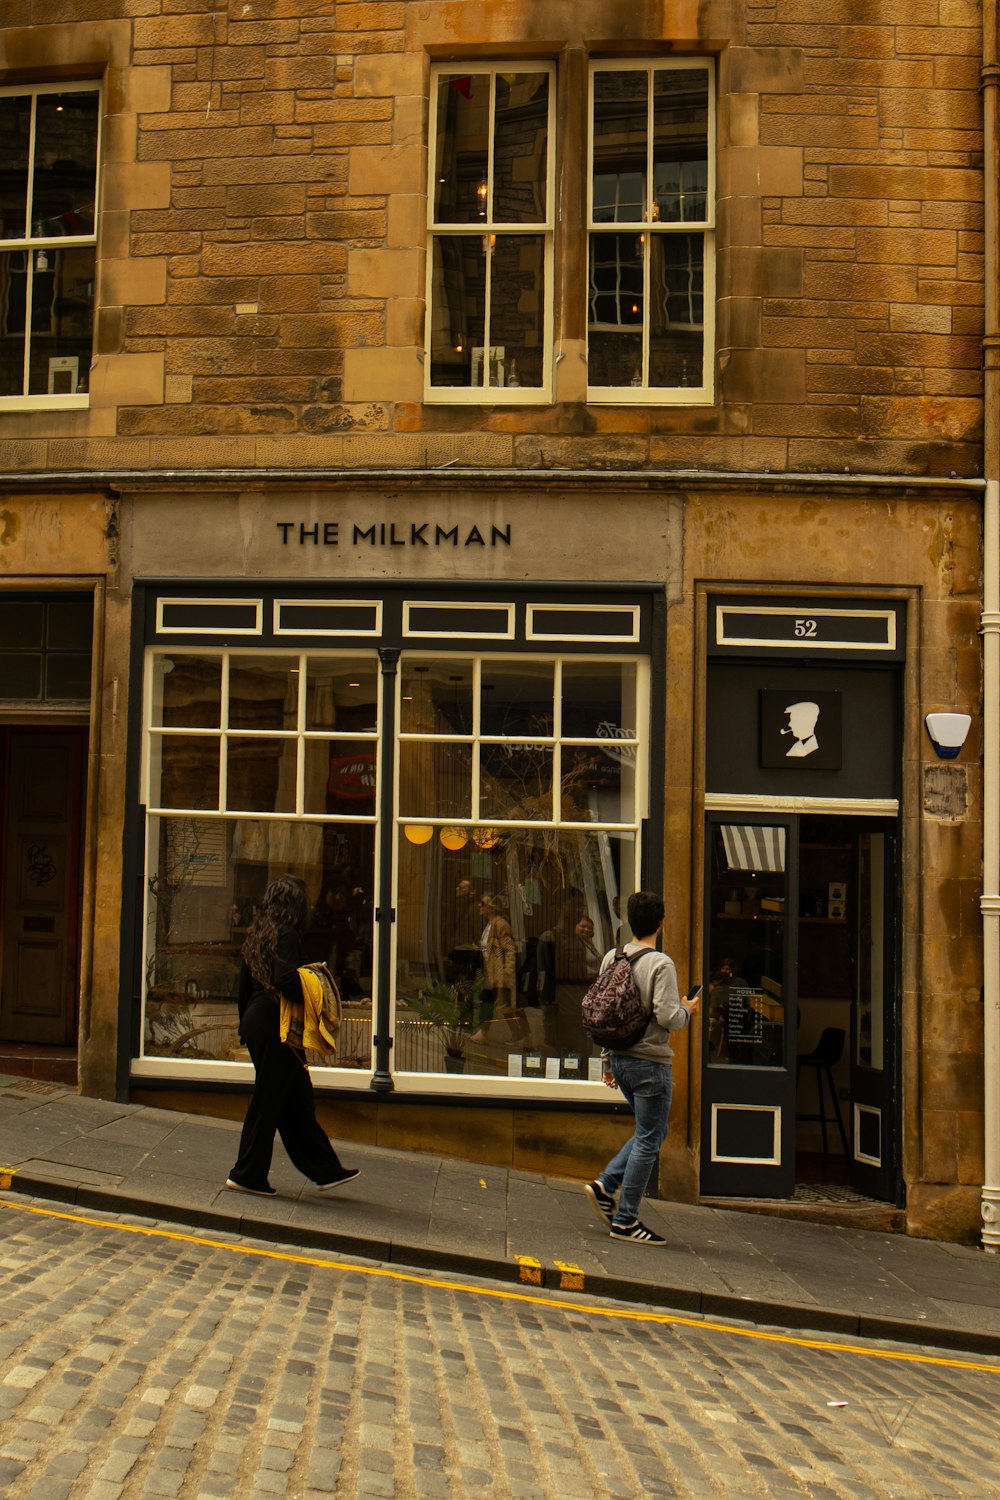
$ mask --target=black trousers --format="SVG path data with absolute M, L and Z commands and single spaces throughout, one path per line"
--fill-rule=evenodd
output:
M 267 1183 L 276 1131 L 293 1165 L 305 1176 L 318 1184 L 333 1180 L 343 1173 L 344 1166 L 316 1118 L 313 1088 L 307 1068 L 292 1049 L 279 1040 L 277 1007 L 268 997 L 262 997 L 247 1008 L 240 1028 L 255 1068 L 254 1088 L 244 1123 L 237 1160 L 229 1176 L 244 1186 L 259 1187 Z

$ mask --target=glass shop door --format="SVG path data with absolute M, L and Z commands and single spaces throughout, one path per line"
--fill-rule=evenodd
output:
M 792 1197 L 795 1185 L 795 1097 L 796 1093 L 798 824 L 794 818 L 753 819 L 727 812 L 709 816 L 707 831 L 703 994 L 701 1007 L 703 1038 L 701 1193 L 706 1196 Z

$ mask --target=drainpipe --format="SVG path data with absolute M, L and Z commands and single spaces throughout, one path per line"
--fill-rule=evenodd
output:
M 998 56 L 998 0 L 983 0 L 983 63 L 985 256 L 984 281 L 984 494 L 983 613 L 983 876 L 984 1028 L 984 1183 L 982 1192 L 983 1248 L 994 1253 L 1000 1248 L 1000 323 L 998 319 L 998 231 L 1000 227 L 1000 161 L 997 156 L 1000 128 L 1000 60 Z

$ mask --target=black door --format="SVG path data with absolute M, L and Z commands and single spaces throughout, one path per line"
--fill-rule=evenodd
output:
M 702 1170 L 701 1193 L 708 1196 L 792 1197 L 795 1185 L 795 1121 L 797 997 L 797 830 L 794 818 L 760 818 L 735 814 L 710 815 L 707 828 L 705 974 L 703 1002 Z

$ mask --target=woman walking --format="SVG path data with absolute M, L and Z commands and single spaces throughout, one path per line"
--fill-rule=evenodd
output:
M 298 969 L 304 962 L 300 935 L 308 912 L 305 883 L 295 876 L 283 875 L 271 883 L 253 920 L 243 946 L 238 995 L 239 1031 L 254 1064 L 255 1082 L 240 1141 L 238 1158 L 225 1184 L 231 1190 L 262 1196 L 276 1195 L 268 1180 L 276 1130 L 293 1165 L 324 1192 L 355 1179 L 360 1171 L 345 1168 L 317 1120 L 312 1085 L 304 1057 L 280 1038 L 280 997 L 301 1005 L 304 998 Z

